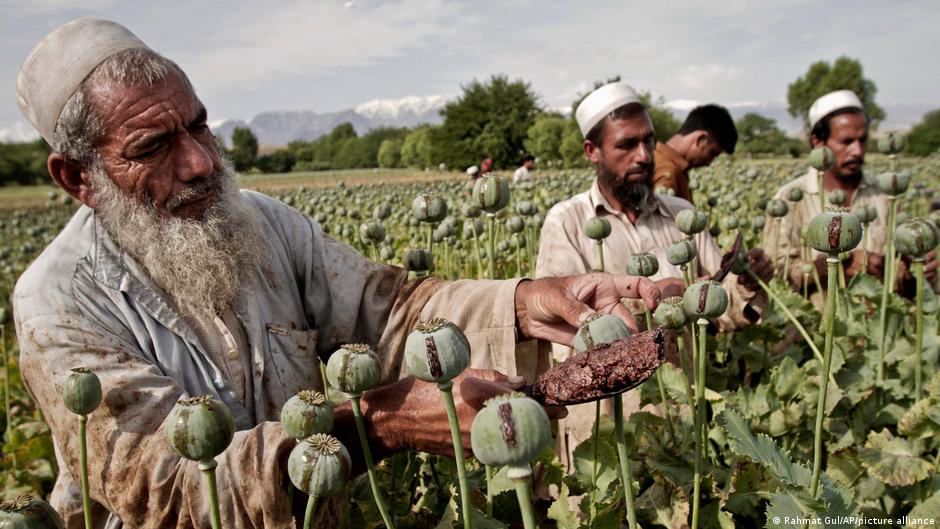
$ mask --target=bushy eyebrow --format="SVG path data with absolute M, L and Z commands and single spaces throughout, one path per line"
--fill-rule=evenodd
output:
M 200 106 L 195 118 L 189 123 L 189 128 L 191 129 L 202 125 L 206 123 L 207 119 L 207 111 L 204 106 Z

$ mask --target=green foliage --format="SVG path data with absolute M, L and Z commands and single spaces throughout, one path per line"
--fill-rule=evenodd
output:
M 408 133 L 404 138 L 401 149 L 401 163 L 403 166 L 419 168 L 426 168 L 432 166 L 431 149 L 431 135 L 432 127 L 428 126 L 421 126 Z
M 538 109 L 536 96 L 527 82 L 520 80 L 510 81 L 505 75 L 494 75 L 486 82 L 473 81 L 464 87 L 461 97 L 448 103 L 441 111 L 444 121 L 441 126 L 432 130 L 432 156 L 435 162 L 441 162 L 451 167 L 467 167 L 486 157 L 492 158 L 496 167 L 512 167 L 518 162 L 525 149 L 524 143 L 529 129 L 534 123 Z
M 911 154 L 925 156 L 937 152 L 940 148 L 940 108 L 927 113 L 920 122 L 913 127 L 907 137 L 907 149 Z
M 786 136 L 783 130 L 778 127 L 775 120 L 752 112 L 744 115 L 735 123 L 739 136 L 737 153 L 759 154 L 791 155 L 800 153 L 799 142 Z
M 50 182 L 46 166 L 46 161 L 51 150 L 42 138 L 29 143 L 7 144 L 0 143 L 0 186 L 10 185 L 10 184 L 27 185 L 45 183 Z
M 813 102 L 819 97 L 835 90 L 848 89 L 857 94 L 875 127 L 885 116 L 884 110 L 875 102 L 876 86 L 874 82 L 864 77 L 860 61 L 842 55 L 831 64 L 825 61 L 819 61 L 812 64 L 804 75 L 788 85 L 788 110 L 791 115 L 802 119 L 808 131 L 809 127 L 807 114 Z
M 525 144 L 526 150 L 541 160 L 547 162 L 559 161 L 563 159 L 561 148 L 568 120 L 559 114 L 555 113 L 545 113 L 538 115 L 533 125 L 528 129 Z
M 660 142 L 666 141 L 674 135 L 679 130 L 681 123 L 665 106 L 665 101 L 661 96 L 656 98 L 648 91 L 640 91 L 639 95 L 650 116 L 654 128 L 656 140 Z
M 236 170 L 245 171 L 253 167 L 257 157 L 258 149 L 258 140 L 252 131 L 246 127 L 236 127 L 232 133 L 232 147 L 230 151 Z
M 393 139 L 384 139 L 380 145 L 377 155 L 377 161 L 380 168 L 393 168 L 401 166 L 401 153 L 403 140 L 399 138 Z

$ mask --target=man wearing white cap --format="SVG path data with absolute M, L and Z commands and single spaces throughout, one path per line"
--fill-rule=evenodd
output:
M 557 204 L 548 213 L 542 227 L 536 277 L 561 276 L 600 268 L 595 242 L 584 234 L 584 226 L 592 217 L 601 216 L 610 221 L 611 233 L 603 242 L 606 270 L 613 274 L 623 274 L 632 254 L 647 252 L 657 256 L 660 270 L 652 276 L 666 296 L 681 295 L 684 289 L 682 271 L 668 262 L 665 254 L 669 246 L 686 237 L 675 225 L 675 216 L 680 210 L 693 208 L 689 202 L 681 198 L 653 193 L 653 166 L 654 132 L 650 117 L 635 91 L 625 83 L 617 82 L 602 86 L 587 96 L 576 109 L 575 115 L 584 139 L 583 150 L 595 168 L 596 178 L 589 190 Z M 749 324 L 749 302 L 764 303 L 754 299 L 758 285 L 747 277 L 731 274 L 722 282 L 730 297 L 729 309 L 719 321 L 721 327 L 727 329 Z M 593 422 L 593 404 L 569 408 L 571 412 L 560 428 L 561 455 L 570 454 L 576 445 L 589 437 Z M 712 274 L 720 268 L 721 253 L 713 238 L 705 230 L 694 237 L 698 257 L 693 262 L 697 275 Z M 752 267 L 760 277 L 767 278 L 771 275 L 770 261 L 760 249 L 753 249 L 747 254 Z M 625 395 L 625 410 L 632 412 L 639 407 L 639 394 L 635 391 Z M 555 345 L 553 352 L 557 360 L 563 360 L 572 353 L 570 348 Z
M 57 28 L 34 47 L 17 80 L 17 100 L 25 116 L 54 149 L 46 164 L 54 181 L 83 205 L 59 235 L 17 281 L 13 301 L 23 380 L 51 428 L 60 471 L 51 499 L 70 527 L 82 527 L 76 418 L 64 406 L 60 392 L 72 368 L 83 366 L 99 375 L 104 399 L 88 420 L 89 488 L 98 527 L 209 527 L 206 492 L 197 463 L 181 460 L 167 444 L 165 418 L 180 397 L 208 394 L 228 405 L 239 432 L 217 461 L 222 527 L 290 527 L 294 522 L 284 486 L 286 459 L 295 443 L 277 422 L 281 406 L 300 389 L 322 388 L 318 361 L 343 343 L 364 342 L 375 348 L 382 361 L 382 386 L 363 396 L 371 447 L 380 457 L 407 448 L 452 455 L 449 427 L 435 385 L 409 379 L 401 381 L 403 342 L 416 321 L 441 316 L 464 328 L 473 349 L 471 366 L 516 374 L 516 340 L 533 337 L 570 343 L 579 321 L 594 311 L 614 312 L 635 326 L 634 318 L 617 303 L 621 297 L 641 297 L 654 309 L 660 292 L 647 279 L 593 275 L 537 281 L 408 281 L 404 270 L 367 261 L 349 247 L 325 236 L 317 223 L 267 196 L 237 190 L 233 174 L 217 153 L 204 108 L 180 67 L 150 49 L 120 24 L 86 17 Z M 453 386 L 466 447 L 471 419 L 486 398 L 519 386 L 524 380 L 477 368 L 460 377 Z M 358 443 L 349 408 L 339 406 L 333 432 L 350 449 L 358 466 Z M 319 515 L 318 523 L 335 523 L 335 517 Z M 595 292 L 588 306 L 581 292 Z
M 823 177 L 823 191 L 819 189 L 818 171 L 810 167 L 805 175 L 785 185 L 776 193 L 775 198 L 786 200 L 790 208 L 789 214 L 779 219 L 769 218 L 764 228 L 763 243 L 780 267 L 784 266 L 789 255 L 789 281 L 794 288 L 801 289 L 805 278 L 809 280 L 811 290 L 815 282 L 810 274 L 804 274 L 803 264 L 810 261 L 815 265 L 821 284 L 825 284 L 827 274 L 825 261 L 826 255 L 805 247 L 801 231 L 820 211 L 820 194 L 842 189 L 847 198 L 846 207 L 873 206 L 878 216 L 864 231 L 865 242 L 848 255 L 844 264 L 846 276 L 851 277 L 863 271 L 879 277 L 883 274 L 884 258 L 882 251 L 887 237 L 887 199 L 875 183 L 867 183 L 862 171 L 869 138 L 869 119 L 859 98 L 851 90 L 839 90 L 822 95 L 811 105 L 808 116 L 811 129 L 810 140 L 812 148 L 827 147 L 833 151 L 834 164 Z M 788 201 L 793 188 L 802 188 L 803 198 L 797 202 Z M 936 268 L 935 259 L 930 259 L 928 275 L 932 278 Z M 905 269 L 898 277 L 903 280 L 908 274 Z M 867 248 L 867 269 L 866 262 L 862 248 Z

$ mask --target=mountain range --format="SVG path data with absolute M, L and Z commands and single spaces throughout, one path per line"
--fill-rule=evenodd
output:
M 247 121 L 240 119 L 223 119 L 209 123 L 214 133 L 229 146 L 232 131 L 237 127 L 250 127 L 261 144 L 273 146 L 284 145 L 293 140 L 312 140 L 326 134 L 342 122 L 350 122 L 360 135 L 378 127 L 413 127 L 423 123 L 436 124 L 442 121 L 440 111 L 449 100 L 446 96 L 434 95 L 430 96 L 411 96 L 398 99 L 377 99 L 363 103 L 353 108 L 332 112 L 316 112 L 311 110 L 293 111 L 268 111 L 260 113 Z M 749 112 L 755 112 L 775 120 L 784 131 L 793 136 L 801 136 L 802 122 L 789 116 L 785 102 L 764 102 L 760 103 L 734 103 L 726 105 L 735 120 Z M 925 113 L 940 106 L 936 105 L 912 103 L 883 104 L 887 117 L 880 125 L 879 131 L 907 130 L 920 121 Z M 18 122 L 7 128 L 0 128 L 0 143 L 30 141 L 39 136 L 24 122 Z M 687 114 L 699 102 L 687 100 L 671 100 L 664 105 L 681 121 Z M 570 112 L 568 108 L 552 108 L 563 113 Z

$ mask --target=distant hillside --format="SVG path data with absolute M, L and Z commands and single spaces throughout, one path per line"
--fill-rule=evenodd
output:
M 258 139 L 260 143 L 282 145 L 294 140 L 312 140 L 328 133 L 339 124 L 349 121 L 360 135 L 379 127 L 411 127 L 425 123 L 438 123 L 442 121 L 439 112 L 446 102 L 446 98 L 439 96 L 418 97 L 411 96 L 397 100 L 374 100 L 359 105 L 355 108 L 336 112 L 320 113 L 312 111 L 272 111 L 260 113 L 248 122 L 241 120 L 224 120 L 210 124 L 214 133 L 229 145 L 232 131 L 237 127 L 249 126 Z

